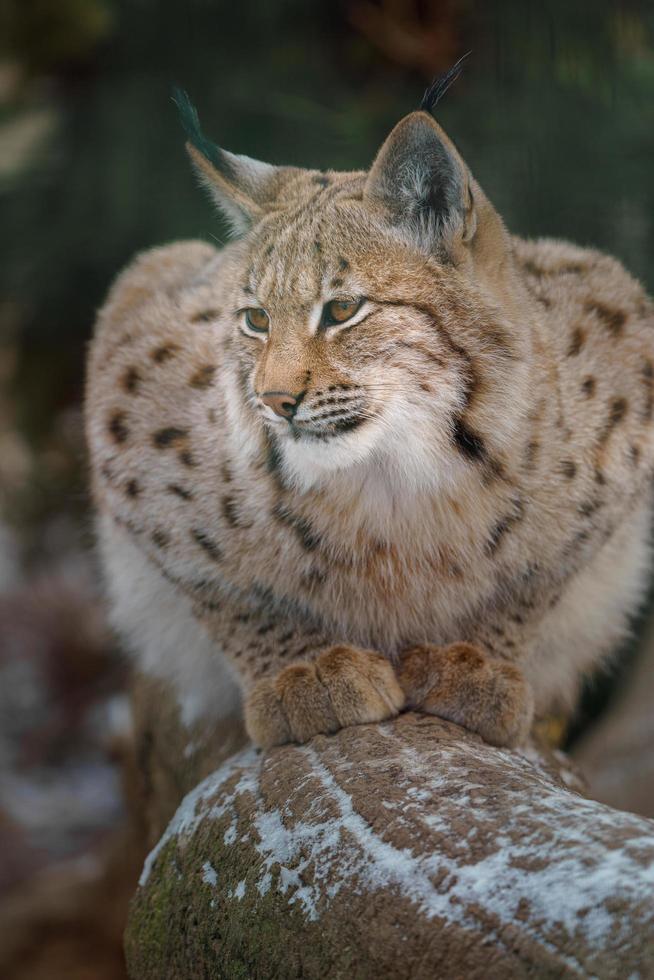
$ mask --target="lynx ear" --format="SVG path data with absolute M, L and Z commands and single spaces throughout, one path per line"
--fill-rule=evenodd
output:
M 197 112 L 184 91 L 180 89 L 173 89 L 173 100 L 177 105 L 182 123 L 188 138 L 186 146 L 197 174 L 224 215 L 230 223 L 235 236 L 243 234 L 262 216 L 265 207 L 274 197 L 274 179 L 280 168 L 240 155 L 233 154 L 220 148 L 207 139 L 202 132 Z
M 399 122 L 380 149 L 367 178 L 363 199 L 384 207 L 392 223 L 404 230 L 415 244 L 431 251 L 451 245 L 457 236 L 466 243 L 474 236 L 476 221 L 468 170 L 454 146 L 443 131 L 426 111 L 418 111 L 410 114 Z

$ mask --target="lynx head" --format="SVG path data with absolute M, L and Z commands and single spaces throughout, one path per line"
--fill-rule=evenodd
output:
M 514 356 L 509 330 L 498 322 L 507 287 L 510 247 L 502 224 L 451 141 L 426 110 L 411 112 L 391 131 L 368 172 L 322 172 L 267 164 L 217 148 L 202 136 L 194 109 L 181 99 L 180 106 L 189 137 L 188 148 L 194 167 L 232 227 L 231 306 L 234 334 L 232 349 L 239 386 L 237 413 L 254 413 L 275 445 L 287 474 L 306 487 L 336 469 L 383 464 L 395 470 L 407 484 L 432 485 L 469 460 L 472 434 L 461 448 L 462 417 L 506 366 L 499 353 Z

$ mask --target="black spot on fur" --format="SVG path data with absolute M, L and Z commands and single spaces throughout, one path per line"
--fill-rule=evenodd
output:
M 304 549 L 308 551 L 314 551 L 320 546 L 321 540 L 320 536 L 315 533 L 311 525 L 308 521 L 301 517 L 292 513 L 285 505 L 278 503 L 273 509 L 272 513 L 274 518 L 278 520 L 295 531 L 298 540 Z
M 524 505 L 520 499 L 514 500 L 514 510 L 499 520 L 493 527 L 485 548 L 486 552 L 490 557 L 494 556 L 507 533 L 518 523 L 524 518 Z
M 343 400 L 338 397 L 339 396 L 323 397 L 321 398 L 317 397 L 320 393 L 316 392 L 316 398 L 311 406 L 316 409 L 317 409 L 336 404 Z
M 594 377 L 588 376 L 583 381 L 581 385 L 581 391 L 585 397 L 590 398 L 594 395 L 596 388 L 596 382 Z
M 626 313 L 622 311 L 608 306 L 602 303 L 591 300 L 585 303 L 584 308 L 586 312 L 597 316 L 612 336 L 617 337 L 622 333 L 627 319 Z
M 187 489 L 177 484 L 169 484 L 166 489 L 170 493 L 186 501 L 191 500 L 193 497 L 192 493 Z
M 125 492 L 129 497 L 134 498 L 138 497 L 141 492 L 141 488 L 139 482 L 135 479 L 130 479 L 125 486 Z
M 580 275 L 588 272 L 588 267 L 581 263 L 566 263 L 557 267 L 555 271 L 556 274 L 565 274 Z
M 170 542 L 170 535 L 164 529 L 157 529 L 151 533 L 151 539 L 156 546 L 162 550 L 167 548 Z
M 220 562 L 223 556 L 220 548 L 216 542 L 208 535 L 204 531 L 197 529 L 191 529 L 191 538 L 198 544 L 213 561 Z
M 577 466 L 575 462 L 569 459 L 567 460 L 563 460 L 560 465 L 561 472 L 566 479 L 572 480 L 575 476 L 577 472 Z
M 567 356 L 571 357 L 578 355 L 586 339 L 586 335 L 584 330 L 578 326 L 572 332 L 567 352 Z
M 221 311 L 216 309 L 207 309 L 193 314 L 190 318 L 190 323 L 196 323 L 209 322 L 218 319 L 221 315 Z
M 155 447 L 159 449 L 165 449 L 178 444 L 188 437 L 188 431 L 177 427 L 171 426 L 156 431 L 153 435 L 152 440 Z
M 221 499 L 221 509 L 223 517 L 230 527 L 235 528 L 251 527 L 251 523 L 246 521 L 239 515 L 234 498 L 229 495 L 224 495 Z
M 276 475 L 280 474 L 281 470 L 282 455 L 281 450 L 276 440 L 271 437 L 268 443 L 266 457 L 266 465 L 269 472 Z
M 641 451 L 639 447 L 635 445 L 631 445 L 629 451 L 630 457 L 630 461 L 633 467 L 637 467 L 640 461 Z
M 115 412 L 109 420 L 108 426 L 108 430 L 112 438 L 116 443 L 121 444 L 125 442 L 129 436 L 129 429 L 126 423 L 126 414 L 123 412 Z
M 628 408 L 628 403 L 626 399 L 622 397 L 619 397 L 612 400 L 610 407 L 609 422 L 610 427 L 614 427 L 622 421 L 626 415 Z
M 216 367 L 213 365 L 204 365 L 193 374 L 189 380 L 190 386 L 197 389 L 205 389 L 211 386 L 216 372 Z
M 454 428 L 453 433 L 454 443 L 461 453 L 469 459 L 481 462 L 487 461 L 487 451 L 483 439 L 469 428 L 463 418 L 457 417 L 454 421 Z
M 483 332 L 484 342 L 493 347 L 496 354 L 510 360 L 518 360 L 517 354 L 509 337 L 499 324 L 488 323 L 484 327 Z M 464 350 L 460 347 L 459 351 L 462 355 Z M 469 357 L 466 351 L 464 356 Z
M 365 421 L 365 417 L 361 415 L 345 418 L 340 418 L 333 421 L 332 422 L 329 429 L 328 435 L 332 435 L 335 433 L 343 433 L 352 431 L 361 426 Z
M 332 420 L 341 417 L 351 415 L 352 409 L 348 407 L 344 408 L 335 408 L 324 412 L 319 415 L 319 421 L 325 421 Z
M 537 278 L 541 278 L 546 274 L 544 270 L 534 262 L 531 260 L 526 260 L 523 264 L 523 268 L 525 272 Z
M 540 443 L 536 440 L 531 440 L 527 445 L 525 453 L 525 465 L 530 469 L 533 467 L 540 449 Z
M 179 350 L 179 345 L 172 343 L 163 345 L 156 348 L 151 352 L 150 356 L 153 361 L 158 364 L 162 364 L 174 356 Z
M 598 497 L 594 497 L 579 504 L 578 511 L 580 515 L 587 518 L 592 516 L 598 509 L 603 506 L 603 501 Z
M 483 478 L 484 485 L 487 486 L 495 480 L 498 479 L 506 480 L 506 473 L 504 465 L 496 458 L 488 456 L 485 462 L 485 470 Z
M 197 460 L 195 458 L 189 450 L 186 449 L 181 451 L 178 455 L 179 462 L 184 466 L 188 468 L 194 468 L 198 466 Z
M 123 389 L 129 394 L 135 394 L 137 391 L 141 381 L 141 377 L 137 369 L 131 366 L 126 372 L 123 378 Z
M 303 575 L 302 580 L 304 587 L 310 590 L 323 586 L 327 580 L 327 576 L 326 572 L 318 568 L 311 568 L 308 572 Z

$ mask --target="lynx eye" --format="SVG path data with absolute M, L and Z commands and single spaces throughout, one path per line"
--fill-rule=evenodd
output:
M 356 313 L 361 306 L 363 301 L 362 299 L 338 299 L 326 303 L 322 310 L 321 327 L 327 327 L 346 322 Z
M 269 318 L 267 313 L 262 308 L 248 308 L 244 310 L 246 324 L 253 332 L 260 333 L 267 333 L 269 326 Z

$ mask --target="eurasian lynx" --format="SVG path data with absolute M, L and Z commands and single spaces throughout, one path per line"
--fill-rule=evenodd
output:
M 230 663 L 244 692 L 246 724 L 254 741 L 265 746 L 390 717 L 407 705 L 464 724 L 495 744 L 517 744 L 528 732 L 534 715 L 574 701 L 581 676 L 614 649 L 647 584 L 654 393 L 654 310 L 641 288 L 614 259 L 558 241 L 524 242 L 510 235 L 451 142 L 425 109 L 407 115 L 387 138 L 369 172 L 335 173 L 272 166 L 220 150 L 202 137 L 193 109 L 183 103 L 192 162 L 234 227 L 235 240 L 221 251 L 201 242 L 175 244 L 143 254 L 118 278 L 100 315 L 88 365 L 87 424 L 100 538 L 115 621 L 140 659 L 140 667 L 175 683 L 184 714 L 217 712 L 234 686 Z

